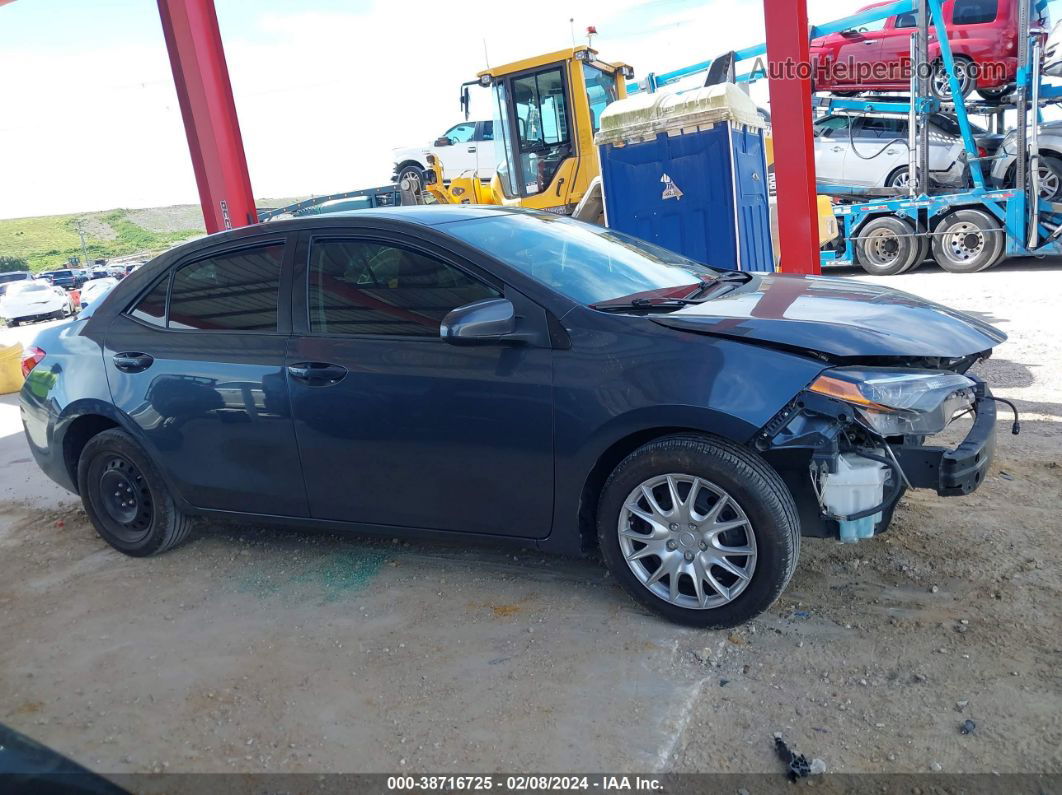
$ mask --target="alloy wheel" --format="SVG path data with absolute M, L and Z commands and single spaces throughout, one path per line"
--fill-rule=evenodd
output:
M 629 494 L 620 513 L 617 530 L 620 551 L 637 580 L 657 597 L 676 606 L 694 609 L 712 609 L 731 602 L 741 594 L 751 581 L 756 568 L 757 550 L 754 529 L 740 504 L 726 491 L 710 481 L 689 474 L 672 473 L 647 479 Z

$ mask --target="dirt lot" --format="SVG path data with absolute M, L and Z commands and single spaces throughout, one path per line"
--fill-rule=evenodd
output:
M 157 559 L 133 560 L 114 552 L 93 534 L 76 500 L 52 487 L 30 462 L 12 397 L 0 400 L 0 719 L 102 772 L 191 771 L 778 771 L 770 740 L 779 730 L 801 751 L 824 760 L 830 772 L 1062 772 L 1062 467 L 1062 344 L 1059 318 L 1062 266 L 1018 264 L 963 278 L 927 268 L 886 283 L 986 317 L 1011 336 L 981 371 L 1023 411 L 1023 434 L 1014 438 L 1001 411 L 997 458 L 983 489 L 962 501 L 921 494 L 907 496 L 888 535 L 852 546 L 806 539 L 794 581 L 770 613 L 734 632 L 700 632 L 671 626 L 649 615 L 623 595 L 595 561 L 562 560 L 532 553 L 205 525 L 190 544 Z M 958 730 L 967 718 L 977 725 L 971 735 Z

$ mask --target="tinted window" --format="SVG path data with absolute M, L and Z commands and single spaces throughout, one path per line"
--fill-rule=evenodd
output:
M 166 299 L 169 283 L 168 276 L 160 282 L 145 296 L 137 304 L 129 313 L 134 318 L 153 325 L 164 326 L 165 322 Z
M 896 17 L 894 27 L 898 29 L 903 28 L 915 28 L 917 25 L 917 14 L 913 13 L 904 13 Z
M 489 141 L 493 141 L 493 121 L 487 121 L 482 123 L 482 140 Z
M 13 281 L 31 279 L 30 275 L 27 273 L 15 272 L 17 273 L 6 273 L 0 274 L 0 283 Z
M 953 24 L 976 24 L 992 22 L 996 17 L 998 0 L 955 0 L 953 11 Z
M 438 259 L 413 251 L 372 241 L 317 241 L 311 250 L 309 280 L 310 328 L 315 333 L 340 334 L 378 334 L 437 337 L 441 320 L 452 309 L 482 299 L 499 297 L 499 292 Z
M 169 304 L 168 327 L 180 329 L 242 331 L 276 331 L 279 281 L 284 248 L 283 243 L 222 254 L 185 265 L 174 274 Z

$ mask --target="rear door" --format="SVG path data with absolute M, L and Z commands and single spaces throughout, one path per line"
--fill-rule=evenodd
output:
M 908 167 L 909 161 L 907 142 L 907 123 L 904 119 L 888 117 L 863 117 L 856 120 L 852 128 L 852 143 L 844 164 L 844 181 L 849 184 L 872 187 L 883 187 L 899 170 Z
M 294 335 L 287 362 L 294 417 L 312 517 L 369 524 L 541 538 L 550 533 L 553 498 L 553 436 L 552 359 L 544 310 L 458 256 L 417 239 L 367 229 L 309 233 L 300 245 L 295 291 Z M 499 343 L 455 346 L 440 339 L 440 320 L 451 310 L 471 302 L 503 296 L 513 301 L 523 321 L 540 330 L 543 341 L 523 344 Z
M 210 509 L 289 516 L 308 515 L 291 415 L 284 359 L 290 328 L 290 274 L 295 236 L 270 235 L 199 251 L 174 265 L 110 324 L 106 337 L 105 361 L 113 402 L 137 427 L 141 441 L 181 495 L 194 506 Z

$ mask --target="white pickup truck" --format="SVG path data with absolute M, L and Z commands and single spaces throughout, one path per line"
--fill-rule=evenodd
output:
M 465 121 L 451 127 L 430 146 L 397 148 L 393 150 L 394 178 L 397 182 L 406 177 L 420 181 L 427 166 L 426 155 L 432 154 L 438 157 L 443 167 L 443 177 L 446 182 L 473 170 L 480 179 L 487 180 L 492 179 L 497 163 L 495 156 L 493 138 L 493 120 L 481 121 Z

